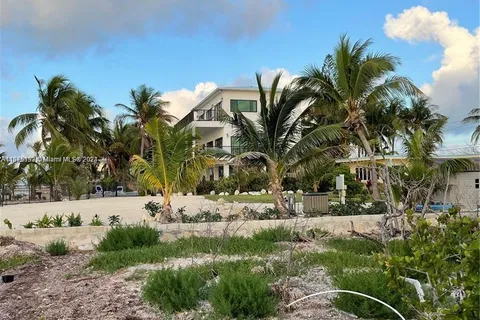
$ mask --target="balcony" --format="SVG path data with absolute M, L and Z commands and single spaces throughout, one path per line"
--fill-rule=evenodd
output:
M 235 156 L 247 151 L 247 149 L 243 147 L 239 146 L 216 146 L 208 145 L 204 145 L 200 147 L 202 148 L 201 149 L 209 150 L 207 149 L 217 149 L 225 151 L 227 153 Z
M 223 127 L 223 123 L 221 121 L 222 107 L 221 102 L 209 109 L 193 110 L 189 113 L 177 123 L 177 126 L 184 127 L 188 125 L 193 122 L 195 122 L 195 127 Z

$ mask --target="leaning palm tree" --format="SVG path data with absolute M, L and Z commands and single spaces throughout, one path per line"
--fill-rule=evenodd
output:
M 198 137 L 192 134 L 191 128 L 186 128 L 180 129 L 170 126 L 164 121 L 158 118 L 152 118 L 145 126 L 145 132 L 153 138 L 152 154 L 151 159 L 147 160 L 138 155 L 134 155 L 131 160 L 131 168 L 132 172 L 137 178 L 140 184 L 151 190 L 160 191 L 163 196 L 163 210 L 156 219 L 163 222 L 171 222 L 176 219 L 172 217 L 171 200 L 172 193 L 176 192 L 191 190 L 197 186 L 205 170 L 215 164 L 215 158 L 207 153 L 201 153 L 199 149 L 194 146 Z
M 288 171 L 304 172 L 313 166 L 330 160 L 343 152 L 343 148 L 338 146 L 332 146 L 332 142 L 339 142 L 343 136 L 343 129 L 338 125 L 320 126 L 302 136 L 303 127 L 302 120 L 306 112 L 299 112 L 299 105 L 306 97 L 303 92 L 297 91 L 288 86 L 280 90 L 278 86 L 282 74 L 278 73 L 273 80 L 268 97 L 261 83 L 261 74 L 256 73 L 256 78 L 260 96 L 260 114 L 256 122 L 250 119 L 240 112 L 234 112 L 233 117 L 225 116 L 225 121 L 234 126 L 234 134 L 239 141 L 242 150 L 247 150 L 236 157 L 242 160 L 262 164 L 266 169 L 269 176 L 269 187 L 272 193 L 274 205 L 280 212 L 282 217 L 288 217 L 289 213 L 282 194 L 282 182 Z
M 370 158 L 373 167 L 371 180 L 374 200 L 380 200 L 377 177 L 375 154 L 368 139 L 368 133 L 365 117 L 365 112 L 368 105 L 390 100 L 402 96 L 410 96 L 422 93 L 407 77 L 389 74 L 395 71 L 400 62 L 398 58 L 389 54 L 379 53 L 368 53 L 367 51 L 372 43 L 371 39 L 364 42 L 359 41 L 352 44 L 346 35 L 342 35 L 339 42 L 334 51 L 333 55 L 328 55 L 322 68 L 313 65 L 309 66 L 304 70 L 303 75 L 296 80 L 297 84 L 310 89 L 312 93 L 311 98 L 317 101 L 317 105 L 327 108 L 337 107 L 345 110 L 347 115 L 344 121 L 346 126 L 358 136 L 364 149 Z
M 140 129 L 141 139 L 140 154 L 142 158 L 144 151 L 147 147 L 147 139 L 145 126 L 150 120 L 157 117 L 168 123 L 172 123 L 176 118 L 167 112 L 166 108 L 170 103 L 161 99 L 162 95 L 159 91 L 155 91 L 152 87 L 147 87 L 146 85 L 142 85 L 135 89 L 130 90 L 131 107 L 124 104 L 116 104 L 116 106 L 124 109 L 125 113 L 118 115 L 119 119 L 133 120 Z
M 479 123 L 473 133 L 471 139 L 471 140 L 475 145 L 480 139 L 480 108 L 475 108 L 470 111 L 468 118 L 467 116 L 463 121 L 463 123 L 468 124 L 475 123 Z

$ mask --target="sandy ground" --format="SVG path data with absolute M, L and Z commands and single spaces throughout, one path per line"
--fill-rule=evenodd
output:
M 95 252 L 75 252 L 62 257 L 50 257 L 32 244 L 16 241 L 4 247 L 0 253 L 0 260 L 10 254 L 29 254 L 38 257 L 37 261 L 6 272 L 16 276 L 15 282 L 0 284 L 0 320 L 29 320 L 33 319 L 56 320 L 84 319 L 95 320 L 138 320 L 161 319 L 192 320 L 201 319 L 211 308 L 207 302 L 202 302 L 199 310 L 180 313 L 170 317 L 166 317 L 141 301 L 141 289 L 146 277 L 132 278 L 133 269 L 153 270 L 165 267 L 185 267 L 193 263 L 199 264 L 208 263 L 212 258 L 208 256 L 195 258 L 173 259 L 162 264 L 143 265 L 121 270 L 114 274 L 103 274 L 94 272 L 84 267 Z M 354 318 L 333 308 L 329 299 L 324 296 L 298 305 L 296 309 L 281 313 L 277 319 L 300 319 L 349 320 Z M 290 278 L 288 290 L 284 292 L 286 300 L 283 304 L 311 293 L 332 288 L 331 283 L 322 268 L 314 268 L 303 276 Z M 222 259 L 237 259 L 240 257 L 222 257 Z M 315 248 L 304 248 L 310 250 Z
M 124 223 L 132 223 L 140 221 L 148 214 L 143 208 L 148 201 L 162 202 L 162 197 L 144 196 L 146 197 L 126 197 L 94 198 L 85 200 L 23 204 L 8 205 L 0 208 L 0 229 L 7 228 L 2 221 L 6 219 L 10 220 L 14 228 L 23 228 L 22 225 L 29 221 L 34 221 L 43 216 L 46 212 L 48 215 L 80 213 L 85 225 L 97 214 L 105 223 L 109 215 L 119 215 Z M 186 213 L 193 214 L 198 213 L 200 209 L 205 210 L 214 210 L 218 203 L 207 200 L 202 196 L 176 196 L 172 198 L 172 206 L 174 211 L 185 205 Z M 258 210 L 271 205 L 267 204 L 236 204 L 240 209 L 247 205 Z

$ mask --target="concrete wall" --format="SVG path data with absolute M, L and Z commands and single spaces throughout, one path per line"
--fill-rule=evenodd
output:
M 193 235 L 204 236 L 222 236 L 227 229 L 230 235 L 234 233 L 243 236 L 249 236 L 258 230 L 279 226 L 285 226 L 294 228 L 299 231 L 315 228 L 321 228 L 327 230 L 331 233 L 337 235 L 348 234 L 350 229 L 350 221 L 353 221 L 355 230 L 359 232 L 378 232 L 381 215 L 368 215 L 364 216 L 327 217 L 309 218 L 304 218 L 285 220 L 237 221 L 231 223 L 225 222 L 209 223 L 187 224 L 178 223 L 168 224 L 161 224 L 150 222 L 151 226 L 162 232 L 161 241 L 171 241 L 183 237 L 188 237 Z M 94 246 L 110 227 L 106 226 L 98 227 L 84 226 L 86 227 L 73 227 L 37 229 L 0 230 L 0 235 L 5 236 L 12 236 L 19 240 L 31 242 L 42 246 L 49 241 L 62 238 L 69 242 L 70 246 L 84 250 L 91 250 Z
M 446 202 L 449 202 L 458 205 L 467 210 L 475 210 L 480 204 L 480 185 L 478 189 L 475 180 L 480 178 L 480 171 L 475 172 L 463 172 L 459 173 L 454 177 L 450 177 L 450 182 L 449 189 L 447 193 L 447 198 Z M 440 190 L 432 196 L 432 201 L 443 202 L 444 196 L 444 190 Z

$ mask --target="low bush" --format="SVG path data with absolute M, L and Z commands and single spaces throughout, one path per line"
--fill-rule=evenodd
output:
M 311 266 L 320 265 L 325 267 L 331 275 L 343 273 L 345 269 L 364 268 L 372 268 L 377 266 L 371 257 L 356 254 L 349 252 L 341 252 L 327 251 L 325 252 L 317 252 L 297 255 L 295 259 L 297 260 L 302 259 L 301 263 L 306 266 Z
M 73 212 L 68 216 L 67 217 L 67 223 L 69 227 L 75 227 L 82 226 L 83 220 L 82 222 L 81 215 L 79 212 L 76 216 Z
M 112 215 L 108 217 L 109 222 L 109 226 L 111 226 L 112 227 L 120 224 L 120 216 L 118 215 Z
M 330 247 L 339 251 L 349 252 L 359 254 L 369 255 L 373 253 L 382 252 L 383 248 L 381 244 L 367 239 L 359 238 L 347 238 L 349 239 L 341 238 L 332 238 L 325 243 Z
M 364 212 L 364 214 L 369 215 L 381 214 L 385 214 L 387 211 L 387 206 L 385 202 L 381 201 L 374 201 L 370 207 L 365 209 Z
M 278 210 L 279 209 L 266 207 L 261 211 L 260 212 L 254 209 L 248 208 L 250 207 L 245 207 L 243 210 L 243 214 L 246 220 L 270 220 L 279 219 L 280 215 L 280 211 Z
M 102 226 L 103 224 L 103 223 L 100 217 L 96 214 L 94 215 L 96 216 L 94 216 L 89 224 L 91 226 Z
M 64 220 L 64 216 L 63 214 L 61 215 L 57 214 L 57 215 L 53 217 L 53 216 L 51 217 L 52 225 L 55 227 L 63 227 Z
M 200 295 L 200 289 L 204 286 L 204 282 L 197 272 L 193 269 L 183 269 L 175 271 L 170 269 L 165 269 L 151 272 L 143 289 L 143 299 L 162 310 L 170 313 L 194 309 L 198 306 Z
M 389 255 L 394 256 L 411 256 L 413 255 L 412 250 L 408 242 L 409 241 L 398 239 L 393 239 L 388 242 L 386 248 Z
M 97 251 L 115 251 L 143 247 L 147 247 L 159 244 L 159 233 L 156 229 L 144 224 L 136 224 L 132 225 L 121 225 L 113 227 L 112 229 L 108 231 L 97 246 Z
M 279 226 L 275 228 L 273 228 L 263 229 L 259 231 L 254 232 L 253 236 L 252 237 L 253 239 L 259 241 L 276 242 L 287 241 L 291 241 L 293 236 L 292 229 L 288 228 L 284 226 Z
M 66 255 L 68 252 L 68 245 L 64 239 L 58 239 L 60 240 L 55 240 L 48 242 L 45 246 L 45 251 L 49 253 L 52 256 L 57 256 Z
M 199 182 L 201 183 L 197 186 L 196 191 L 198 195 L 208 195 L 213 190 L 215 190 L 215 185 L 216 187 L 215 181 L 205 180 L 201 182 Z
M 192 223 L 213 222 L 218 222 L 222 221 L 222 218 L 219 212 L 219 211 L 218 207 L 213 213 L 209 210 L 202 210 L 197 214 L 193 216 L 188 215 L 184 213 L 184 207 L 183 207 L 176 211 L 180 215 L 182 223 Z
M 268 280 L 260 275 L 244 273 L 232 273 L 222 275 L 218 284 L 212 289 L 211 298 L 211 303 L 215 311 L 224 316 L 235 318 L 264 318 L 276 314 L 277 300 L 273 295 L 268 285 Z
M 380 270 L 373 270 L 375 271 L 352 273 L 345 273 L 334 277 L 334 283 L 340 289 L 358 292 L 372 296 L 388 304 L 401 313 L 406 319 L 411 319 L 413 315 L 413 311 L 402 299 L 402 293 L 397 290 L 394 290 L 388 287 L 388 280 L 386 275 Z M 398 319 L 398 315 L 386 307 L 370 299 L 352 294 L 340 293 L 334 300 L 335 306 L 341 310 L 352 313 L 361 318 L 374 319 Z M 409 293 L 412 296 L 416 295 L 412 286 Z
M 362 215 L 367 215 L 382 214 L 386 213 L 387 209 L 385 202 L 381 201 L 377 201 L 373 202 L 369 208 L 363 208 L 362 203 L 347 198 L 345 204 L 338 204 L 330 206 L 330 214 L 334 216 Z
M 52 227 L 53 222 L 51 217 L 50 217 L 45 213 L 43 217 L 41 219 L 37 219 L 35 222 L 35 227 L 40 228 L 48 228 Z
M 217 194 L 221 192 L 227 192 L 230 194 L 234 194 L 235 190 L 237 190 L 238 186 L 238 182 L 236 178 L 234 176 L 230 176 L 228 177 L 224 177 L 216 181 L 214 188 Z
M 35 223 L 30 221 L 28 222 L 23 225 L 24 227 L 25 228 L 30 229 L 34 227 L 35 225 Z
M 144 205 L 143 210 L 144 208 L 151 217 L 155 217 L 157 213 L 161 212 L 162 208 L 162 206 L 160 203 L 152 201 L 149 201 Z

